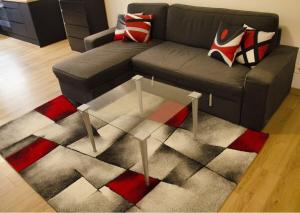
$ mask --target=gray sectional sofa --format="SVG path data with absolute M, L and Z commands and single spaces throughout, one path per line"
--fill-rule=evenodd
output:
M 85 38 L 85 44 L 87 52 L 63 61 L 53 66 L 53 70 L 59 81 L 63 94 L 72 100 L 81 103 L 87 102 L 124 82 L 134 75 L 139 74 L 148 77 L 154 76 L 157 80 L 191 90 L 199 91 L 203 94 L 199 106 L 201 110 L 252 129 L 258 130 L 262 129 L 290 91 L 298 48 L 280 45 L 279 17 L 275 14 L 212 8 L 196 7 L 177 4 L 169 6 L 168 4 L 134 3 L 128 6 L 128 13 L 142 12 L 154 14 L 155 19 L 152 24 L 152 40 L 148 44 L 119 41 L 113 41 L 114 29 L 110 29 Z M 275 31 L 276 35 L 273 40 L 272 51 L 256 68 L 250 69 L 242 65 L 236 64 L 231 68 L 221 62 L 207 56 L 209 50 L 221 21 L 236 25 L 246 24 L 260 30 L 267 31 Z M 212 98 L 212 105 L 208 104 L 210 94 Z

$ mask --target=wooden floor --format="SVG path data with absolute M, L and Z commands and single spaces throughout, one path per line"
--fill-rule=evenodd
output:
M 11 38 L 0 35 L 0 126 L 5 123 L 18 117 L 30 111 L 36 107 L 61 94 L 56 78 L 52 73 L 52 65 L 56 62 L 76 53 L 72 52 L 69 47 L 67 41 L 59 42 L 43 48 Z M 0 156 L 0 211 L 53 211 L 52 208 L 12 169 Z
M 270 138 L 262 151 L 251 166 L 242 179 L 241 182 L 228 199 L 221 210 L 228 211 L 300 211 L 300 91 L 293 90 L 269 123 L 265 130 L 271 134 Z M 60 94 L 59 87 L 56 79 L 52 73 L 51 66 L 56 62 L 70 55 L 78 54 L 71 51 L 66 41 L 59 42 L 44 48 L 40 48 L 30 44 L 0 35 L 0 125 L 5 123 L 22 115 L 50 99 Z M 53 211 L 41 197 L 31 189 L 17 173 L 0 157 L 0 211 Z

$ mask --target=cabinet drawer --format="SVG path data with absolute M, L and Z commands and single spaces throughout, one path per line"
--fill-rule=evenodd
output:
M 72 50 L 82 52 L 86 51 L 85 50 L 85 48 L 83 39 L 80 39 L 72 37 L 68 37 L 68 40 Z
M 19 22 L 20 23 L 24 23 L 24 18 L 22 14 L 21 10 L 14 8 L 6 8 L 5 10 L 9 21 Z
M 3 1 L 3 4 L 5 8 L 15 8 L 15 9 L 19 8 L 19 3 L 13 2 Z
M 81 26 L 88 27 L 88 23 L 87 18 L 85 15 L 86 14 L 77 14 L 75 13 L 62 11 L 64 21 L 66 24 L 77 25 Z
M 27 36 L 27 32 L 25 24 L 14 22 L 10 22 L 11 26 L 11 32 L 14 32 L 12 33 L 20 35 L 24 36 Z
M 61 8 L 63 11 L 77 13 L 85 13 L 85 6 L 83 2 L 81 1 L 75 1 L 77 0 L 69 1 L 65 1 L 61 0 L 60 3 Z
M 69 36 L 82 39 L 90 35 L 90 33 L 89 28 L 85 27 L 78 26 L 72 25 L 70 25 L 66 24 L 65 26 L 68 37 Z

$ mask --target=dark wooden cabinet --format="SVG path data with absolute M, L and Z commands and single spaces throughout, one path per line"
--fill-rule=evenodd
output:
M 43 46 L 62 40 L 66 38 L 62 17 L 60 11 L 59 4 L 58 0 L 39 0 L 25 3 L 7 1 L 3 1 L 4 9 L 10 26 L 2 26 L 2 33 L 16 38 L 36 44 L 42 47 Z
M 59 0 L 62 14 L 68 39 L 72 50 L 83 52 L 85 51 L 84 44 L 84 38 L 90 35 L 104 30 L 108 28 L 106 13 L 104 0 Z

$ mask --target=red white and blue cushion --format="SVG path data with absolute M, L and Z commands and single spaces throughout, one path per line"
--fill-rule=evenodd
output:
M 124 39 L 125 27 L 126 29 L 125 16 L 127 15 L 123 14 L 119 14 L 118 17 L 117 23 L 116 27 L 115 32 L 114 40 L 122 40 Z M 134 13 L 137 15 L 141 15 L 144 13 Z
M 245 32 L 245 28 L 243 27 L 232 26 L 222 23 L 221 23 L 218 30 L 213 43 L 209 52 L 208 55 L 227 64 L 228 64 L 231 68 L 235 60 L 236 54 L 242 40 L 243 36 Z
M 241 45 L 239 49 L 236 57 L 236 61 L 241 64 L 243 64 L 251 68 L 253 68 L 262 60 L 263 60 L 269 51 L 270 46 L 272 42 L 272 39 L 275 34 L 275 32 L 268 32 L 260 31 L 246 25 L 243 26 L 246 27 L 246 31 L 241 43 Z
M 149 41 L 150 39 L 151 27 L 152 15 L 143 15 L 127 14 L 125 17 L 126 26 L 125 31 L 125 39 L 128 39 L 137 42 L 145 43 Z

